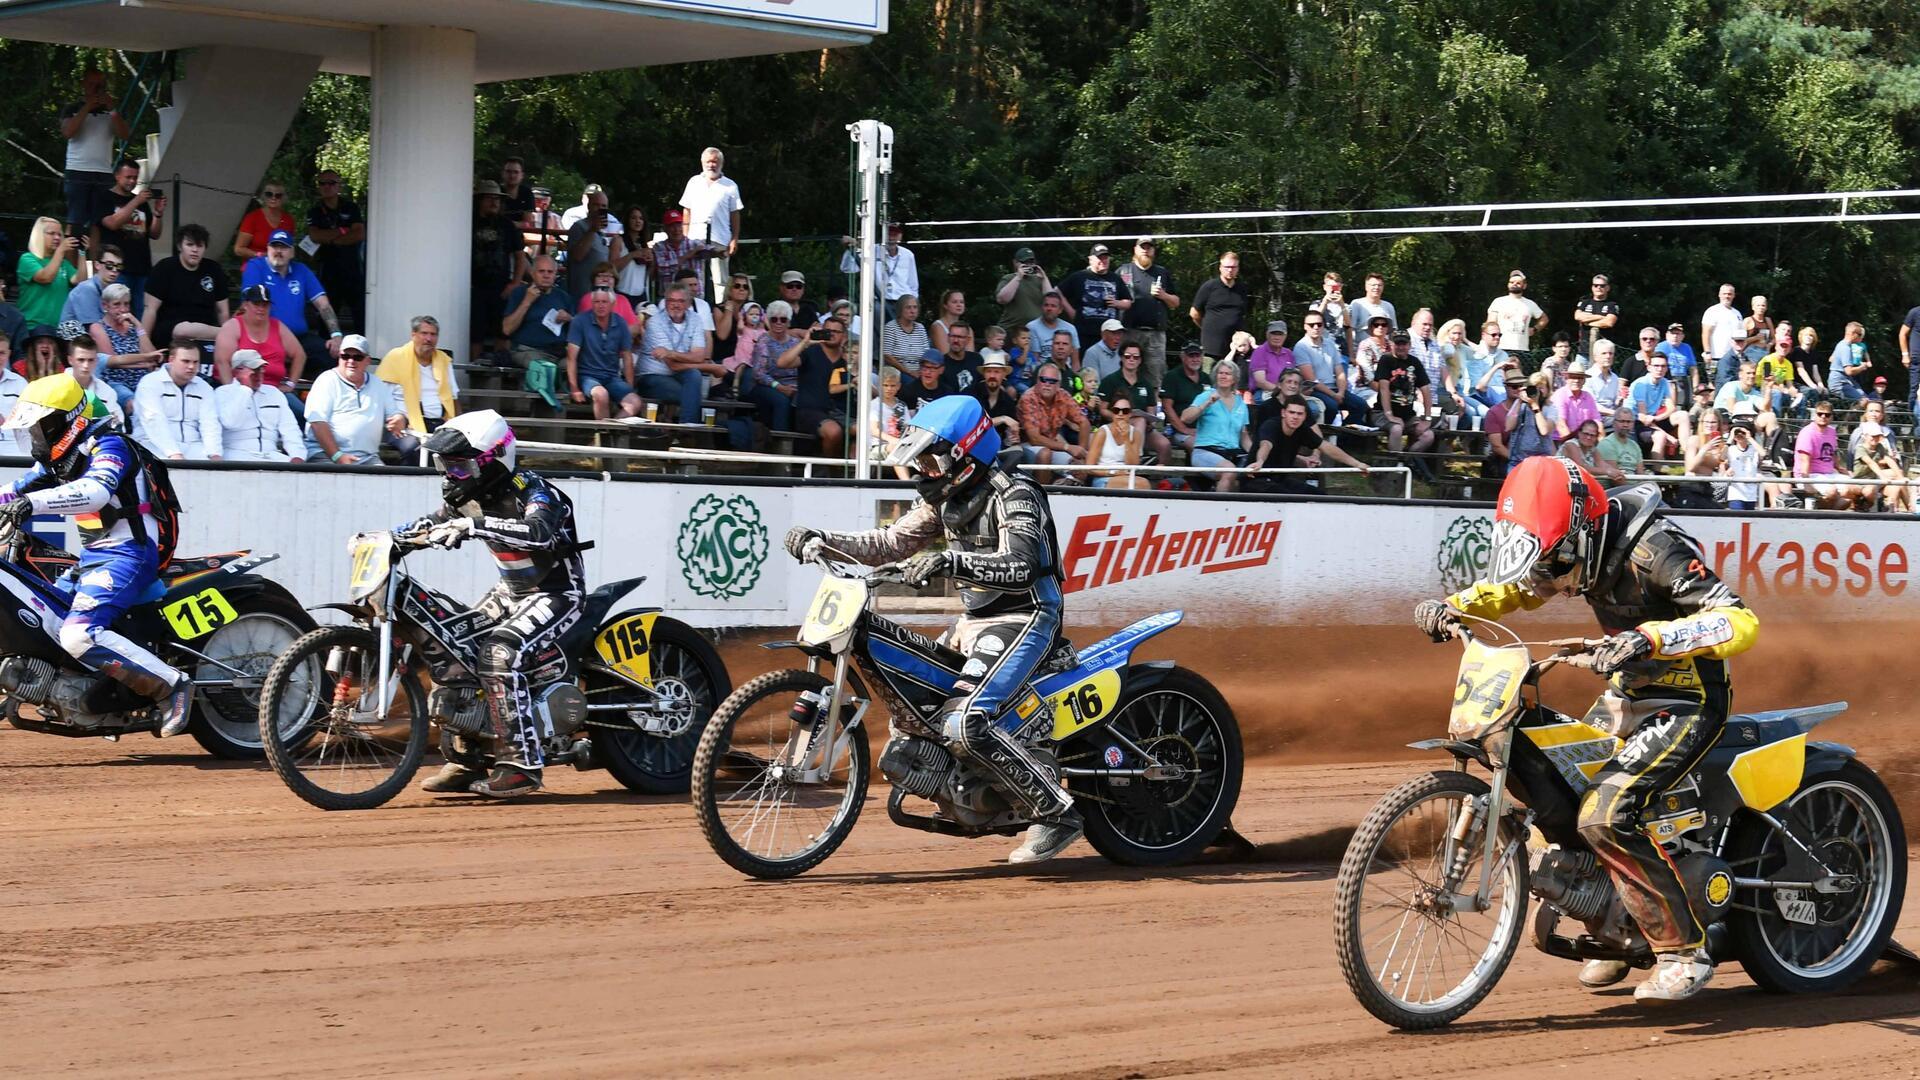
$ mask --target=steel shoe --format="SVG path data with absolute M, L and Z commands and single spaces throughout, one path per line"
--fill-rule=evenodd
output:
M 185 731 L 191 721 L 191 708 L 193 697 L 193 684 L 191 680 L 183 677 L 174 686 L 165 702 L 160 705 L 159 713 L 162 719 L 156 734 L 161 738 L 172 737 Z
M 515 764 L 500 763 L 495 765 L 490 775 L 485 779 L 472 784 L 468 789 L 472 793 L 495 799 L 504 799 L 522 796 L 538 791 L 543 787 L 541 770 L 525 768 Z
M 483 771 L 452 762 L 448 762 L 434 775 L 423 781 L 420 786 L 422 790 L 433 793 L 468 793 L 473 784 L 486 778 L 487 774 Z
M 1077 815 L 1070 818 L 1034 824 L 1027 830 L 1023 843 L 1009 854 L 1008 863 L 1021 864 L 1044 862 L 1058 855 L 1082 835 L 1083 826 Z
M 1652 974 L 1635 989 L 1635 1000 L 1681 1001 L 1692 997 L 1707 984 L 1713 974 L 1714 964 L 1702 948 L 1661 954 Z
M 1631 966 L 1624 961 L 1595 959 L 1586 962 L 1579 973 L 1578 980 L 1585 987 L 1597 989 L 1614 985 L 1624 980 L 1631 971 Z

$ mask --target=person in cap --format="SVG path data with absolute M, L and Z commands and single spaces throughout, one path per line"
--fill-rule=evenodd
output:
M 1655 345 L 1654 351 L 1668 356 L 1670 377 L 1678 383 L 1689 386 L 1702 383 L 1699 361 L 1694 348 L 1686 340 L 1686 328 L 1681 322 L 1672 322 L 1665 329 L 1664 338 Z M 1641 338 L 1646 338 L 1651 328 L 1643 328 L 1640 333 Z
M 1522 393 L 1528 387 L 1528 377 L 1516 366 L 1506 369 L 1502 382 L 1501 399 L 1487 409 L 1482 428 L 1488 435 L 1488 456 L 1483 466 L 1483 474 L 1491 478 L 1503 478 L 1508 474 L 1513 458 L 1511 441 L 1514 425 L 1509 425 L 1509 418 L 1515 411 Z
M 1411 337 L 1406 331 L 1395 330 L 1389 336 L 1388 352 L 1377 359 L 1374 370 L 1374 388 L 1387 430 L 1389 452 L 1398 453 L 1404 448 L 1415 455 L 1429 451 L 1436 441 L 1430 418 L 1433 412 L 1432 388 L 1424 366 L 1411 355 Z M 1415 468 L 1425 471 L 1426 466 L 1423 460 Z
M 142 377 L 133 398 L 134 438 L 157 458 L 168 460 L 220 460 L 223 455 L 223 437 L 215 410 L 212 387 L 199 377 L 200 350 L 195 344 L 184 342 L 166 350 L 166 365 Z
M 317 356 L 324 352 L 337 357 L 342 332 L 339 319 L 318 277 L 306 265 L 294 261 L 294 233 L 280 228 L 269 235 L 266 253 L 247 261 L 242 274 L 242 289 L 265 285 L 270 296 L 273 316 L 293 332 L 307 355 Z M 306 310 L 310 304 L 325 323 L 325 337 L 310 330 Z
M 1111 249 L 1104 243 L 1095 243 L 1089 250 L 1086 267 L 1069 274 L 1059 287 L 1066 304 L 1068 317 L 1073 321 L 1080 342 L 1091 342 L 1097 338 L 1108 321 L 1121 323 L 1121 316 L 1132 307 L 1134 298 L 1120 275 L 1114 271 Z
M 56 637 L 66 652 L 92 671 L 101 672 L 134 693 L 153 702 L 152 715 L 156 734 L 166 738 L 185 730 L 191 714 L 192 684 L 188 676 L 111 627 L 157 583 L 161 562 L 171 556 L 171 539 L 159 522 L 179 506 L 162 470 L 154 469 L 102 403 L 68 373 L 36 380 L 26 389 L 4 426 L 8 430 L 27 432 L 34 464 L 0 494 L 0 524 L 20 530 L 35 513 L 73 517 L 83 548 L 75 570 L 55 585 L 70 603 Z M 94 707 L 96 692 L 88 692 L 88 707 Z M 102 700 L 99 711 L 112 709 Z
M 65 343 L 59 336 L 55 328 L 47 325 L 35 325 L 23 331 L 20 340 L 18 362 L 24 364 L 24 374 L 30 380 L 57 373 L 65 369 Z
M 393 445 L 404 458 L 419 447 L 419 439 L 407 433 L 407 415 L 391 384 L 380 381 L 371 374 L 368 341 L 357 333 L 342 340 L 337 366 L 316 376 L 306 401 L 306 457 L 346 465 L 381 465 L 380 450 L 383 444 Z
M 231 378 L 231 356 L 240 349 L 249 349 L 259 353 L 266 363 L 262 377 L 266 384 L 284 388 L 298 378 L 305 365 L 307 355 L 302 345 L 289 327 L 273 316 L 271 292 L 266 285 L 253 285 L 242 290 L 240 311 L 222 327 L 216 337 L 214 358 L 217 381 L 224 383 Z
M 1267 323 L 1264 337 L 1248 356 L 1249 374 L 1249 386 L 1256 391 L 1260 401 L 1269 400 L 1275 393 L 1281 373 L 1295 365 L 1293 351 L 1286 345 L 1289 329 L 1285 320 L 1277 319 Z
M 1753 419 L 1743 417 L 1732 420 L 1725 452 L 1727 475 L 1736 479 L 1726 486 L 1726 507 L 1732 510 L 1749 511 L 1760 509 L 1764 486 L 1759 482 L 1765 453 L 1756 432 Z
M 1862 420 L 1856 427 L 1853 478 L 1893 481 L 1907 481 L 1906 471 L 1896 450 L 1892 446 L 1890 430 L 1877 420 Z M 1904 485 L 1879 488 L 1859 484 L 1853 491 L 1853 508 L 1864 512 L 1883 507 L 1887 512 L 1912 514 L 1914 510 L 1913 489 Z
M 677 275 L 684 267 L 693 270 L 694 295 L 702 297 L 706 294 L 703 259 L 721 249 L 706 240 L 687 235 L 685 212 L 676 208 L 667 211 L 661 219 L 665 236 L 652 244 L 656 282 L 662 283 L 662 289 L 677 280 Z
M 910 419 L 908 430 L 884 463 L 909 469 L 920 495 L 912 507 L 887 528 L 850 533 L 795 526 L 785 538 L 788 552 L 803 563 L 815 560 L 829 547 L 834 555 L 870 565 L 903 562 L 903 578 L 914 587 L 945 577 L 959 584 L 964 613 L 941 642 L 964 657 L 964 690 L 945 704 L 932 724 L 947 749 L 990 780 L 1032 825 L 1009 862 L 1040 862 L 1058 855 L 1081 834 L 1082 825 L 1072 797 L 1049 764 L 1034 757 L 1024 741 L 993 723 L 1009 703 L 1062 652 L 1063 572 L 1052 515 L 1045 491 L 1028 477 L 999 467 L 999 433 L 975 398 L 957 394 L 929 404 Z M 897 785 L 916 774 L 916 736 L 898 734 L 881 755 L 881 770 Z M 944 550 L 925 550 L 942 539 Z
M 983 352 L 979 370 L 980 379 L 965 392 L 980 402 L 986 414 L 1000 435 L 1003 455 L 1010 449 L 1018 453 L 1021 440 L 1019 405 L 1020 392 L 1010 384 L 1011 363 L 1004 351 L 989 350 Z
M 1195 428 L 1181 418 L 1188 406 L 1209 388 L 1209 381 L 1203 370 L 1205 356 L 1199 342 L 1189 342 L 1181 348 L 1180 364 L 1170 371 L 1158 389 L 1163 414 L 1169 424 L 1168 437 L 1172 445 L 1189 449 L 1194 445 Z
M 1681 780 L 1720 735 L 1732 704 L 1729 659 L 1752 648 L 1759 631 L 1759 618 L 1702 559 L 1700 543 L 1666 516 L 1657 486 L 1646 484 L 1606 492 L 1593 475 L 1563 457 L 1544 456 L 1523 461 L 1505 481 L 1497 499 L 1489 563 L 1483 578 L 1444 600 L 1424 600 L 1414 609 L 1414 624 L 1436 642 L 1451 640 L 1465 616 L 1487 620 L 1540 607 L 1557 595 L 1581 597 L 1609 636 L 1594 653 L 1595 670 L 1611 682 L 1584 719 L 1624 743 L 1599 770 L 1579 806 L 1577 821 L 1570 812 L 1536 822 L 1550 842 L 1568 844 L 1584 838 L 1612 879 L 1620 902 L 1658 958 L 1654 973 L 1634 992 L 1637 1000 L 1681 1000 L 1697 994 L 1714 972 L 1704 930 L 1674 863 L 1642 827 L 1642 816 L 1659 793 Z M 1591 960 L 1580 972 L 1581 984 L 1598 989 L 1624 980 L 1633 968 L 1625 960 Z M 1616 937 L 1604 925 L 1590 922 L 1587 932 Z
M 528 265 L 519 227 L 504 213 L 504 198 L 499 185 L 487 179 L 475 184 L 473 202 L 468 356 L 490 355 L 496 364 L 506 359 L 508 344 L 503 328 L 507 297 L 515 283 L 527 275 Z
M 929 347 L 921 354 L 916 375 L 910 379 L 903 376 L 899 399 L 910 411 L 917 410 L 926 403 L 961 392 L 954 375 L 948 371 L 947 355 Z
M 1602 422 L 1602 410 L 1596 398 L 1586 388 L 1591 372 L 1586 360 L 1575 358 L 1568 367 L 1566 385 L 1555 391 L 1550 399 L 1555 413 L 1556 438 L 1563 441 L 1571 436 L 1588 420 L 1593 420 L 1598 427 Z
M 1181 303 L 1169 269 L 1156 263 L 1157 243 L 1153 236 L 1140 236 L 1133 242 L 1132 258 L 1119 265 L 1118 274 L 1135 302 L 1119 316 L 1127 329 L 1127 341 L 1142 345 L 1145 375 L 1157 385 L 1167 372 L 1166 342 L 1168 324 Z
M 278 388 L 263 382 L 264 357 L 254 349 L 239 349 L 230 356 L 231 381 L 214 388 L 212 395 L 213 414 L 221 436 L 221 457 L 229 461 L 302 462 L 306 457 L 304 438 L 295 411 L 286 395 Z
M 426 446 L 443 478 L 439 507 L 394 529 L 395 541 L 405 546 L 453 548 L 478 539 L 490 552 L 501 579 L 475 607 L 487 627 L 475 651 L 491 724 L 486 747 L 457 736 L 454 744 L 467 760 L 492 761 L 489 771 L 453 759 L 420 786 L 432 793 L 471 793 L 498 799 L 527 795 L 542 788 L 545 738 L 535 711 L 530 670 L 552 666 L 547 659 L 582 618 L 585 593 L 583 551 L 571 502 L 560 489 L 535 472 L 516 468 L 515 434 L 497 411 L 482 410 L 457 416 L 428 437 Z
M 996 286 L 994 299 L 1001 307 L 1001 320 L 1003 325 L 1011 327 L 1029 324 L 1040 317 L 1043 298 L 1056 291 L 1056 287 L 1036 258 L 1032 247 L 1022 246 L 1014 251 L 1012 263 L 1012 272 L 1000 278 Z
M 1085 377 L 1097 384 L 1119 370 L 1121 350 L 1126 336 L 1123 321 L 1118 318 L 1108 318 L 1098 326 L 1098 340 L 1084 352 L 1081 362 Z
M 805 330 L 815 325 L 821 317 L 820 308 L 806 295 L 808 283 L 805 274 L 798 270 L 789 269 L 782 273 L 779 280 L 779 299 L 786 302 L 790 309 L 789 316 L 792 326 Z
M 1549 323 L 1549 316 L 1527 295 L 1528 277 L 1521 269 L 1515 268 L 1509 272 L 1506 293 L 1490 303 L 1486 313 L 1486 320 L 1496 322 L 1502 330 L 1504 347 L 1516 351 L 1530 351 L 1532 335 L 1543 334 Z

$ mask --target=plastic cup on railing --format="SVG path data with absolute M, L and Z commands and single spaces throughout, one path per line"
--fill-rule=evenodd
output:
M 715 426 L 717 414 L 716 410 L 712 408 L 702 408 L 702 421 L 705 426 L 711 427 Z
M 658 403 L 648 402 L 645 407 L 645 419 L 649 422 L 656 422 L 658 418 Z

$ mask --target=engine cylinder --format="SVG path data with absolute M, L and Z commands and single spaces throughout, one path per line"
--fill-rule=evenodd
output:
M 1576 920 L 1589 923 L 1604 914 L 1614 902 L 1615 892 L 1611 881 L 1592 852 L 1556 850 L 1545 853 L 1531 878 L 1531 888 L 1535 894 Z
M 955 763 L 950 753 L 932 740 L 902 735 L 891 739 L 881 756 L 880 765 L 883 773 L 897 787 L 919 797 L 931 799 L 943 796 L 951 788 Z
M 44 704 L 58 674 L 54 665 L 43 659 L 16 655 L 0 661 L 0 687 L 19 700 L 35 704 Z

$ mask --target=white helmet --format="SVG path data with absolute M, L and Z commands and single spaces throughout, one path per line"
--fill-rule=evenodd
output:
M 495 484 L 512 475 L 515 465 L 515 435 L 503 417 L 493 409 L 461 414 L 447 422 L 426 439 L 425 448 L 432 454 L 445 479 L 443 495 L 449 505 L 457 505 L 479 496 Z

